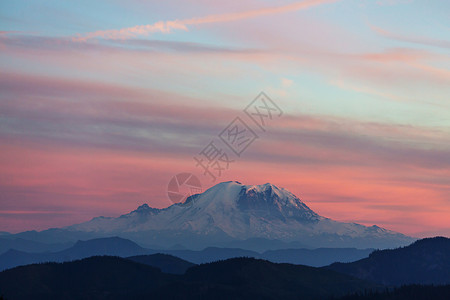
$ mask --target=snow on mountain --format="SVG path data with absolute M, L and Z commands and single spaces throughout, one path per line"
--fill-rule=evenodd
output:
M 187 199 L 185 203 L 176 204 L 163 209 L 150 208 L 146 203 L 133 211 L 117 218 L 103 217 L 98 217 L 86 222 L 64 228 L 70 231 L 78 231 L 94 233 L 98 235 L 120 235 L 157 243 L 175 243 L 183 239 L 192 241 L 201 239 L 204 244 L 216 244 L 223 240 L 242 240 L 260 238 L 290 242 L 299 241 L 312 246 L 323 246 L 386 247 L 404 245 L 410 243 L 413 239 L 398 233 L 375 226 L 368 227 L 359 224 L 338 222 L 321 216 L 316 213 L 292 193 L 269 183 L 262 185 L 244 185 L 235 181 L 230 181 L 217 184 L 201 194 L 195 195 Z

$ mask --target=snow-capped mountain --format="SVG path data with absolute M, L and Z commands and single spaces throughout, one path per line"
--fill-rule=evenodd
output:
M 338 222 L 321 216 L 313 211 L 297 197 L 288 191 L 268 183 L 263 185 L 245 185 L 235 181 L 219 183 L 202 193 L 189 197 L 185 203 L 175 204 L 167 208 L 161 209 L 152 208 L 145 204 L 133 211 L 117 218 L 105 217 L 98 217 L 87 222 L 63 228 L 67 232 L 86 232 L 93 236 L 107 236 L 116 235 L 132 239 L 145 244 L 169 245 L 180 244 L 193 248 L 205 246 L 223 246 L 233 242 L 255 239 L 272 240 L 284 243 L 299 244 L 312 247 L 336 247 L 383 248 L 409 244 L 413 239 L 404 235 L 375 226 L 368 227 L 359 224 Z

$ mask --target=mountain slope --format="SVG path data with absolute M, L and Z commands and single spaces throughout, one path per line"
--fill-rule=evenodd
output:
M 409 244 L 415 239 L 375 226 L 368 227 L 359 224 L 338 222 L 318 215 L 298 198 L 288 191 L 270 184 L 258 185 L 244 185 L 238 182 L 222 182 L 200 194 L 190 197 L 185 203 L 173 205 L 164 209 L 154 209 L 145 204 L 134 211 L 116 218 L 97 217 L 87 222 L 64 228 L 67 232 L 82 233 L 99 236 L 116 235 L 132 239 L 144 244 L 148 243 L 157 244 L 169 247 L 175 244 L 182 244 L 192 249 L 196 249 L 211 246 L 223 246 L 233 242 L 251 239 L 276 240 L 284 242 L 300 242 L 311 247 L 338 247 L 383 248 Z
M 389 285 L 418 284 L 450 284 L 450 238 L 436 237 L 419 240 L 409 246 L 391 250 L 382 250 L 373 252 L 369 257 L 352 263 L 334 263 L 326 268 L 357 277 L 379 283 Z

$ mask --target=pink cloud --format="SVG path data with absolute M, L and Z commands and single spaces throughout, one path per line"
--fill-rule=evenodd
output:
M 434 39 L 429 37 L 417 36 L 404 35 L 392 32 L 370 24 L 370 27 L 373 31 L 382 36 L 391 39 L 411 43 L 424 45 L 445 48 L 450 48 L 450 40 L 444 40 Z

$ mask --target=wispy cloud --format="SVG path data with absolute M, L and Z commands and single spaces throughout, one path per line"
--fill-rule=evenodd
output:
M 189 25 L 198 25 L 210 23 L 218 23 L 231 22 L 246 19 L 301 10 L 327 3 L 336 2 L 340 0 L 306 0 L 282 6 L 281 6 L 251 10 L 242 12 L 225 14 L 217 14 L 201 17 L 180 20 L 166 21 L 160 21 L 153 24 L 141 25 L 119 29 L 101 30 L 79 35 L 79 36 L 73 39 L 79 41 L 85 41 L 93 38 L 116 39 L 125 39 L 134 38 L 138 36 L 145 36 L 156 32 L 169 33 L 175 30 L 182 30 L 187 31 Z

